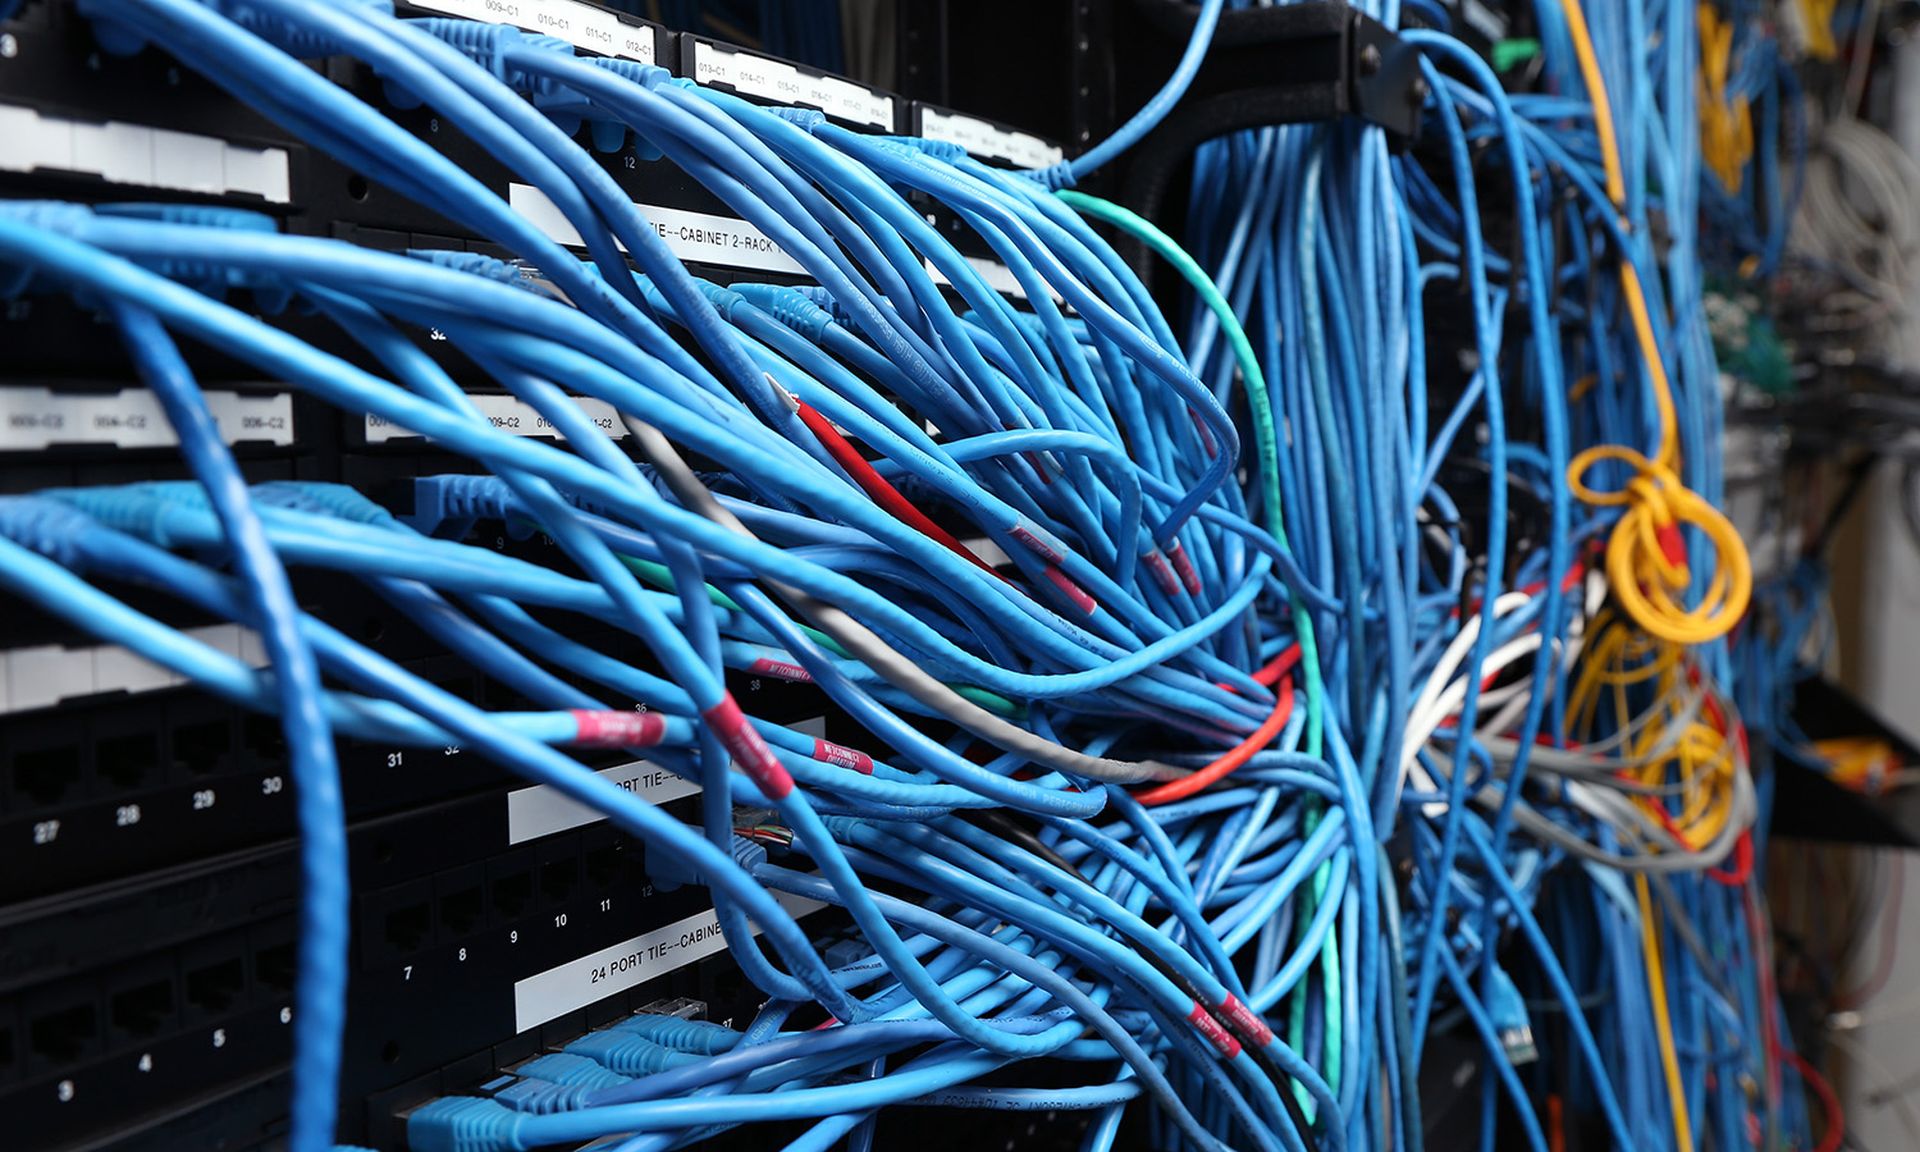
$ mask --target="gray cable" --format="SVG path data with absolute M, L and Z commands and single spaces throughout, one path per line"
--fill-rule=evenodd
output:
M 866 664 L 887 682 L 931 710 L 983 740 L 1045 768 L 1112 783 L 1133 783 L 1181 779 L 1192 771 L 1157 761 L 1125 761 L 1089 755 L 1063 746 L 1005 720 L 962 697 L 843 610 L 776 580 L 764 579 L 766 586 L 820 631 L 832 637 L 853 658 Z M 643 454 L 649 458 L 670 490 L 688 508 L 741 535 L 754 538 L 754 534 L 712 495 L 662 433 L 630 414 L 621 413 L 621 419 Z

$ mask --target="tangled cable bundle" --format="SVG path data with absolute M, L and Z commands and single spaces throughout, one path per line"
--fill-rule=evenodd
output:
M 1765 43 L 1698 23 L 1690 5 L 1539 3 L 1539 87 L 1515 94 L 1436 17 L 1400 34 L 1424 52 L 1426 138 L 1397 156 L 1379 129 L 1348 121 L 1247 131 L 1202 146 L 1180 237 L 1078 189 L 1178 100 L 1224 4 L 1208 0 L 1181 72 L 1115 141 L 1049 174 L 995 169 L 946 144 L 866 134 L 498 26 L 294 0 L 81 0 L 114 51 L 162 50 L 327 153 L 512 254 L 383 252 L 279 233 L 242 213 L 130 214 L 61 203 L 0 201 L 0 266 L 13 290 L 73 294 L 104 307 L 144 382 L 162 396 L 199 482 L 60 489 L 0 501 L 0 586 L 229 700 L 285 717 L 301 816 L 303 876 L 292 1148 L 330 1147 L 346 967 L 345 857 L 333 738 L 464 748 L 600 811 L 644 844 L 651 876 L 710 889 L 729 950 L 766 1005 L 740 1030 L 634 1018 L 520 1067 L 507 1090 L 438 1098 L 408 1118 L 413 1149 L 678 1148 L 742 1125 L 800 1121 L 788 1149 L 871 1148 L 883 1110 L 910 1106 L 1085 1114 L 1080 1146 L 1284 1150 L 1422 1147 L 1421 1080 L 1472 1068 L 1465 1105 L 1486 1148 L 1503 1132 L 1531 1147 L 1732 1148 L 1821 1128 L 1774 1000 L 1757 849 L 1768 804 L 1742 713 L 1777 706 L 1728 655 L 1754 585 L 1744 543 L 1720 510 L 1721 393 L 1703 302 L 1702 258 L 1761 258 L 1778 238 L 1734 197 L 1777 198 L 1768 112 L 1759 129 L 1695 87 L 1740 87 Z M 424 435 L 475 470 L 418 478 L 405 517 L 342 485 L 243 482 L 204 410 L 183 346 L 214 349 L 333 407 Z M 811 287 L 695 279 L 571 132 L 581 122 L 624 131 L 693 177 L 802 267 Z M 358 581 L 526 706 L 497 712 L 453 696 L 299 606 L 288 572 Z M 399 107 L 426 106 L 552 203 L 586 253 L 564 249 L 426 141 L 299 61 L 325 55 L 364 62 Z M 862 735 L 835 743 L 759 716 L 727 689 L 729 671 L 809 681 Z M 682 825 L 568 753 L 630 747 L 703 787 L 700 826 Z M 135 608 L 128 585 L 262 631 L 274 666 L 256 670 Z M 476 520 L 538 529 L 557 546 L 547 566 L 467 540 Z M 496 429 L 469 390 L 511 394 L 560 433 L 549 443 Z M 927 217 L 927 204 L 960 221 L 1021 289 L 1002 295 Z M 1156 299 L 1110 244 L 1125 234 L 1174 266 L 1182 293 Z M 795 909 L 841 908 L 860 946 L 823 953 Z M 313 344 L 225 299 L 243 289 L 328 332 Z M 584 413 L 580 397 L 620 413 L 618 440 Z

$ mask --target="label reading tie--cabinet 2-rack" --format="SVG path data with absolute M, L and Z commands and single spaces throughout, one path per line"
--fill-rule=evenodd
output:
M 483 22 L 508 24 L 525 30 L 562 39 L 581 50 L 653 64 L 656 60 L 656 31 L 652 26 L 625 22 L 614 12 L 575 0 L 411 0 L 412 7 Z
M 898 118 L 894 97 L 838 77 L 813 74 L 787 62 L 742 51 L 702 39 L 693 39 L 691 75 L 697 83 L 728 88 L 738 93 L 778 103 L 814 108 L 850 123 L 887 132 L 895 132 Z
M 724 949 L 726 945 L 715 911 L 708 909 L 514 983 L 515 1030 L 520 1033 L 617 993 L 636 987 Z M 825 906 L 816 901 L 776 891 L 774 898 L 796 918 Z
M 676 257 L 684 261 L 738 269 L 804 275 L 802 266 L 765 233 L 737 218 L 635 202 L 634 207 Z M 509 202 L 514 211 L 559 243 L 573 247 L 584 246 L 579 232 L 548 196 L 532 186 L 512 182 L 509 186 Z

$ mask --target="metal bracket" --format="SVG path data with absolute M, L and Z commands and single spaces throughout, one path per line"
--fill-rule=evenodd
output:
M 1243 129 L 1354 118 L 1383 128 L 1393 151 L 1409 148 L 1419 132 L 1421 108 L 1427 94 L 1418 51 L 1381 23 L 1341 0 L 1307 2 L 1222 12 L 1204 64 L 1180 103 L 1128 156 L 1122 186 L 1122 202 L 1151 219 L 1156 217 L 1179 169 L 1201 142 Z M 1170 72 L 1181 48 L 1191 39 L 1197 8 L 1180 0 L 1132 0 L 1130 17 L 1115 31 L 1122 47 L 1131 39 L 1143 47 L 1126 54 L 1135 58 L 1121 90 L 1136 97 L 1124 106 L 1137 108 Z M 1144 44 L 1156 46 L 1149 61 Z

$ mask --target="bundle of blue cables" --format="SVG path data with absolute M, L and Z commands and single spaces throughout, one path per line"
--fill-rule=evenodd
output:
M 79 0 L 108 51 L 162 51 L 328 155 L 506 253 L 366 250 L 232 210 L 0 201 L 0 287 L 101 306 L 176 429 L 195 481 L 60 489 L 0 500 L 0 587 L 286 727 L 300 817 L 303 880 L 291 1148 L 332 1146 L 346 987 L 347 868 L 334 739 L 467 749 L 592 807 L 643 844 L 655 880 L 709 889 L 730 955 L 765 1003 L 744 1029 L 640 1015 L 519 1066 L 503 1090 L 435 1099 L 407 1120 L 413 1149 L 677 1148 L 747 1124 L 801 1122 L 789 1149 L 869 1148 L 889 1107 L 1083 1113 L 1087 1152 L 1117 1147 L 1130 1116 L 1157 1149 L 1421 1148 L 1420 1084 L 1429 1037 L 1461 1029 L 1480 1047 L 1478 1134 L 1558 1148 L 1578 1118 L 1615 1147 L 1731 1146 L 1809 1125 L 1771 988 L 1753 845 L 1765 807 L 1738 742 L 1740 710 L 1773 706 L 1717 637 L 1670 658 L 1608 641 L 1609 581 L 1597 554 L 1620 513 L 1576 502 L 1567 479 L 1578 447 L 1647 444 L 1661 414 L 1626 316 L 1644 291 L 1689 491 L 1718 499 L 1718 395 L 1695 255 L 1775 251 L 1777 220 L 1742 202 L 1701 204 L 1690 12 L 1633 2 L 1579 23 L 1612 94 L 1630 193 L 1614 204 L 1565 19 L 1540 5 L 1546 94 L 1508 95 L 1484 63 L 1441 30 L 1404 32 L 1426 54 L 1428 148 L 1395 156 L 1380 129 L 1349 123 L 1279 127 L 1210 141 L 1196 158 L 1185 247 L 1123 209 L 1068 190 L 1120 155 L 1180 98 L 1226 4 L 1210 0 L 1168 89 L 1110 141 L 1048 173 L 1000 170 L 934 141 L 857 134 L 810 110 L 767 106 L 497 24 L 397 17 L 378 0 Z M 337 483 L 245 484 L 206 409 L 187 353 L 209 348 L 330 407 L 424 436 L 466 469 L 416 478 L 404 517 Z M 696 278 L 576 135 L 623 139 L 685 172 L 802 267 L 809 287 Z M 492 711 L 450 694 L 302 607 L 291 579 L 317 572 L 362 585 L 526 706 Z M 548 201 L 580 240 L 583 259 L 387 113 L 423 105 Z M 727 689 L 729 671 L 807 681 L 866 735 L 845 747 L 751 713 Z M 702 787 L 696 828 L 592 772 L 580 753 L 629 748 Z M 262 632 L 272 668 L 255 670 L 131 605 L 130 586 Z M 1113 227 L 1150 241 L 1192 286 L 1167 312 L 1111 245 Z M 473 391 L 510 394 L 558 434 L 542 442 L 494 426 Z M 477 521 L 552 538 L 551 565 L 468 542 Z M 794 910 L 840 907 L 860 944 L 828 961 Z M 926 215 L 929 203 L 960 224 L 1021 290 L 1003 295 Z M 381 81 L 385 111 L 302 61 L 356 59 Z M 1698 533 L 1678 536 L 1696 600 L 1716 588 L 1715 553 Z M 299 315 L 313 343 L 228 301 L 242 291 Z M 1464 367 L 1454 396 L 1429 389 L 1445 340 Z M 1719 736 L 1725 755 L 1696 768 L 1697 728 Z M 619 412 L 618 438 L 587 415 L 584 398 Z

